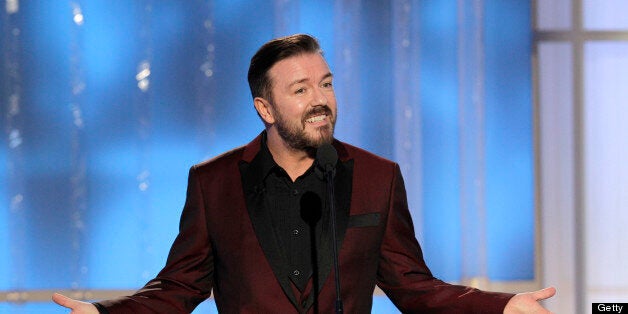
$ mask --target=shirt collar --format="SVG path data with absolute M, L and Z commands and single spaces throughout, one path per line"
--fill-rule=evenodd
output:
M 265 130 L 262 134 L 260 151 L 259 154 L 262 170 L 262 177 L 266 178 L 271 171 L 276 171 L 281 170 L 285 172 L 275 161 L 267 146 L 267 134 Z M 324 175 L 320 169 L 320 167 L 317 167 L 318 162 L 315 160 L 313 164 L 302 176 L 308 175 L 311 171 L 315 172 L 317 177 L 322 180 L 324 179 Z

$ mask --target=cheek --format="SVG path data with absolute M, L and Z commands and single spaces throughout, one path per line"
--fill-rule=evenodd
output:
M 335 116 L 337 112 L 337 103 L 335 99 L 335 98 L 329 100 L 328 105 L 334 114 Z
M 334 112 L 337 106 L 337 102 L 336 99 L 335 94 L 336 93 L 332 92 L 327 96 L 328 104 L 328 106 L 334 110 Z
M 300 121 L 302 117 L 303 113 L 303 108 L 300 107 L 293 104 L 291 105 L 287 105 L 284 103 L 279 106 L 275 111 L 275 117 L 284 121 L 285 122 L 289 122 Z
M 293 101 L 289 102 L 284 102 L 282 107 L 281 108 L 281 112 L 285 114 L 286 116 L 291 117 L 301 117 L 306 110 L 307 106 L 307 103 L 303 102 L 296 101 Z

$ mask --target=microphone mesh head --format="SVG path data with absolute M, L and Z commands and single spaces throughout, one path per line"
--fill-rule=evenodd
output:
M 338 159 L 338 155 L 336 149 L 330 144 L 322 144 L 317 150 L 316 158 L 320 166 L 327 171 L 334 169 L 336 165 Z

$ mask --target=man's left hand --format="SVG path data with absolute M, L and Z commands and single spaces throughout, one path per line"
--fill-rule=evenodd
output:
M 552 287 L 547 288 L 530 292 L 520 293 L 511 298 L 507 304 L 504 310 L 504 314 L 517 314 L 521 313 L 532 314 L 547 314 L 552 313 L 540 305 L 539 301 L 542 300 L 547 299 L 555 295 L 556 289 Z

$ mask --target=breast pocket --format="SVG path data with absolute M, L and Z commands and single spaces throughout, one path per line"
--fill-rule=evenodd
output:
M 365 227 L 378 226 L 380 219 L 380 214 L 378 213 L 366 213 L 368 214 L 364 214 L 352 215 L 349 217 L 348 228 L 357 227 Z

